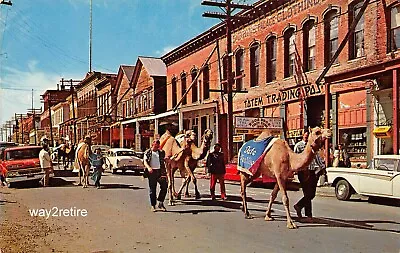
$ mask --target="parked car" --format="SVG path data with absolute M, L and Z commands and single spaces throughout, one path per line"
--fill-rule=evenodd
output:
M 0 150 L 5 148 L 18 146 L 18 144 L 13 142 L 0 142 Z
M 123 173 L 128 170 L 133 171 L 136 173 L 139 173 L 144 171 L 144 166 L 143 161 L 139 157 L 135 156 L 135 152 L 130 149 L 124 148 L 112 148 L 107 151 L 106 158 L 106 168 L 109 168 L 112 172 L 116 174 L 117 170 L 121 170 Z
M 106 155 L 108 150 L 111 148 L 110 146 L 106 145 L 93 145 L 91 146 L 91 150 L 93 153 L 96 149 L 100 148 L 101 149 L 101 153 L 104 155 Z
M 235 156 L 232 160 L 231 162 L 226 164 L 226 169 L 225 180 L 233 181 L 237 181 L 240 182 L 240 176 L 237 169 L 237 156 Z M 276 181 L 276 179 L 270 177 L 264 176 L 260 176 L 260 177 L 254 180 L 253 180 L 252 184 L 257 184 L 263 183 L 261 184 L 275 183 Z
M 346 200 L 350 199 L 351 195 L 355 193 L 371 197 L 382 197 L 400 199 L 400 155 L 378 155 L 373 158 L 371 165 L 367 168 L 354 168 L 328 167 L 327 170 L 328 181 L 335 189 L 335 193 L 338 200 Z
M 3 149 L 0 153 L 0 169 L 5 175 L 5 179 L 8 186 L 11 187 L 14 183 L 18 182 L 27 181 L 39 181 L 43 178 L 44 174 L 40 166 L 39 157 L 39 153 L 42 147 L 38 146 L 24 146 L 20 147 L 12 147 Z

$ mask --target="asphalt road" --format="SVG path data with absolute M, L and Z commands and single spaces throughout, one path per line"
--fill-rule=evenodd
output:
M 150 212 L 148 197 L 147 181 L 140 176 L 104 173 L 102 180 L 103 188 L 99 189 L 92 187 L 85 189 L 74 185 L 77 177 L 67 177 L 55 181 L 59 186 L 44 188 L 32 188 L 10 189 L 0 191 L 0 197 L 4 197 L 9 201 L 2 205 L 16 206 L 29 216 L 29 209 L 86 209 L 87 217 L 42 217 L 36 218 L 50 228 L 40 239 L 35 248 L 38 252 L 172 252 L 176 253 L 183 252 L 301 252 L 400 252 L 400 209 L 397 205 L 369 204 L 365 198 L 353 198 L 352 201 L 342 202 L 331 196 L 329 189 L 319 190 L 320 194 L 313 200 L 315 221 L 311 223 L 295 221 L 299 228 L 295 230 L 286 229 L 285 215 L 280 194 L 273 206 L 273 216 L 277 220 L 269 222 L 264 221 L 265 212 L 271 190 L 262 188 L 248 188 L 249 205 L 250 211 L 256 218 L 247 221 L 241 211 L 240 187 L 236 184 L 227 184 L 228 201 L 210 201 L 207 179 L 199 179 L 199 183 L 202 199 L 185 198 L 174 207 L 167 206 L 168 212 Z M 292 215 L 296 216 L 292 206 L 301 196 L 301 192 L 290 191 L 289 195 Z M 14 220 L 6 213 L 7 222 Z M 176 184 L 180 184 L 180 178 Z

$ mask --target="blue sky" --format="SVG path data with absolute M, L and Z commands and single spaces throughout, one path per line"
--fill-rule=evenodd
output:
M 40 95 L 47 89 L 55 89 L 57 84 L 62 77 L 69 79 L 82 79 L 89 68 L 88 52 L 89 36 L 89 0 L 12 0 L 13 6 L 0 5 L 0 121 L 1 125 L 15 113 L 26 113 L 31 106 L 32 89 L 34 89 L 34 102 L 35 108 L 40 108 Z M 133 65 L 139 55 L 158 57 L 220 22 L 216 19 L 205 18 L 201 16 L 204 11 L 219 11 L 218 7 L 211 7 L 201 6 L 201 0 L 93 0 L 93 51 L 92 70 L 116 73 L 120 64 L 128 64 Z M 255 2 L 250 0 L 235 1 L 245 3 Z

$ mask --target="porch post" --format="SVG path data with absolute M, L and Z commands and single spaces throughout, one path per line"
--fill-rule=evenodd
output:
M 120 126 L 120 148 L 123 148 L 124 146 L 124 127 L 121 121 Z
M 330 87 L 330 83 L 326 82 L 325 85 L 325 123 L 324 127 L 325 129 L 329 129 L 330 127 L 330 110 L 329 103 Z M 325 163 L 326 167 L 328 167 L 330 163 L 330 158 L 329 139 L 326 139 L 325 142 Z
M 393 72 L 393 79 L 392 83 L 393 89 L 393 136 L 393 150 L 394 154 L 399 154 L 399 138 L 398 140 L 399 132 L 399 92 L 398 73 L 398 69 L 394 69 Z
M 178 117 L 179 125 L 179 131 L 182 131 L 183 129 L 183 113 L 179 111 Z

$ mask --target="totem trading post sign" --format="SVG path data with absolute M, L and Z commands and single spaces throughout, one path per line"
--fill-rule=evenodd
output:
M 282 103 L 288 101 L 294 100 L 298 100 L 302 96 L 307 97 L 322 94 L 322 87 L 318 85 L 314 84 L 309 84 L 304 86 L 299 87 L 295 87 L 288 89 L 269 94 L 265 94 L 261 96 L 250 99 L 245 99 L 244 104 L 245 108 L 250 108 L 270 105 Z M 300 90 L 303 89 L 303 93 L 302 90 Z

